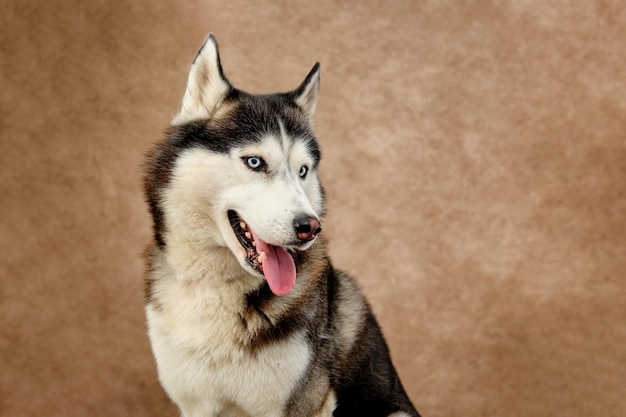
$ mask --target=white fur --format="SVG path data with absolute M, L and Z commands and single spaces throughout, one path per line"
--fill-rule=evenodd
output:
M 313 117 L 315 112 L 320 83 L 320 70 L 318 66 L 308 82 L 304 87 L 302 93 L 297 97 L 295 101 L 300 107 L 308 118 L 311 123 L 313 122 Z
M 241 286 L 247 275 L 237 264 L 233 257 L 222 252 L 221 257 L 231 260 L 231 272 L 238 271 L 241 276 L 233 276 L 232 280 L 224 281 L 212 275 L 220 274 L 229 268 L 213 270 L 210 264 L 203 268 L 199 266 L 196 272 L 204 271 L 202 276 L 177 276 L 163 259 L 157 261 L 155 270 L 158 274 L 153 288 L 155 303 L 149 303 L 146 309 L 150 336 L 162 385 L 181 409 L 184 417 L 208 417 L 220 415 L 259 416 L 280 416 L 283 409 L 295 385 L 306 369 L 310 359 L 310 351 L 303 335 L 298 333 L 280 343 L 272 344 L 253 355 L 240 345 L 241 312 L 243 305 Z M 220 258 L 219 253 L 209 259 L 215 261 Z
M 167 262 L 181 275 L 198 275 L 194 270 L 198 263 L 207 264 L 207 249 L 217 246 L 228 247 L 247 271 L 260 278 L 262 277 L 247 264 L 244 251 L 236 238 L 227 216 L 228 209 L 236 210 L 260 238 L 271 244 L 283 246 L 294 242 L 293 218 L 301 212 L 316 218 L 323 205 L 319 183 L 315 172 L 311 170 L 303 181 L 297 174 L 302 165 L 312 166 L 313 162 L 305 146 L 298 141 L 294 141 L 285 153 L 280 139 L 269 135 L 259 143 L 235 150 L 229 155 L 216 154 L 197 147 L 183 153 L 177 160 L 170 185 L 163 195 L 165 216 L 167 224 L 166 239 L 168 243 Z M 246 167 L 241 158 L 246 156 L 258 156 L 263 158 L 269 166 L 270 174 L 255 172 Z
M 180 281 L 169 289 L 186 302 L 164 314 L 149 306 L 147 312 L 150 327 L 149 331 L 162 385 L 187 417 L 207 417 L 225 414 L 225 410 L 236 410 L 246 416 L 280 416 L 295 385 L 306 369 L 310 356 L 308 345 L 300 333 L 278 344 L 271 345 L 254 355 L 243 350 L 234 343 L 228 329 L 239 324 L 234 321 L 238 316 L 218 296 L 206 297 L 207 293 L 196 286 L 187 286 L 185 282 Z M 190 292 L 197 292 L 196 296 L 189 297 Z
M 185 93 L 183 98 L 181 110 L 173 119 L 172 124 L 181 124 L 196 119 L 207 119 L 212 117 L 218 108 L 220 103 L 230 90 L 230 85 L 222 76 L 219 61 L 217 45 L 212 35 L 209 35 L 193 63 L 191 67 Z
M 232 230 L 227 215 L 229 209 L 235 209 L 262 239 L 273 244 L 282 244 L 293 241 L 293 215 L 304 212 L 314 217 L 321 206 L 321 196 L 315 172 L 311 171 L 304 181 L 296 174 L 304 163 L 311 167 L 313 162 L 305 146 L 289 139 L 269 136 L 257 144 L 235 150 L 231 155 L 217 154 L 198 148 L 184 152 L 177 160 L 170 184 L 163 194 L 163 204 L 167 227 L 166 233 L 167 251 L 155 264 L 154 303 L 147 306 L 149 332 L 162 384 L 187 417 L 226 415 L 259 416 L 279 416 L 298 380 L 306 370 L 311 354 L 303 335 L 298 333 L 279 343 L 271 344 L 254 355 L 241 347 L 241 315 L 244 309 L 242 295 L 257 287 L 262 277 L 247 266 L 244 253 Z M 241 156 L 260 156 L 267 162 L 271 172 L 267 174 L 252 171 L 242 162 Z M 321 415 L 331 415 L 335 404 L 332 398 L 326 405 Z

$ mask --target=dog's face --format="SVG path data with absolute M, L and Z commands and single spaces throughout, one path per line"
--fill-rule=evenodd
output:
M 295 282 L 295 264 L 291 254 L 310 248 L 321 229 L 320 219 L 323 209 L 323 193 L 317 177 L 320 154 L 312 127 L 312 121 L 319 84 L 319 65 L 315 66 L 300 87 L 290 93 L 256 96 L 233 88 L 223 74 L 215 41 L 211 35 L 202 47 L 191 68 L 181 111 L 175 118 L 165 140 L 149 157 L 145 186 L 155 223 L 155 238 L 160 245 L 191 245 L 198 249 L 219 245 L 228 247 L 245 270 L 266 279 L 272 291 L 279 296 L 290 292 Z

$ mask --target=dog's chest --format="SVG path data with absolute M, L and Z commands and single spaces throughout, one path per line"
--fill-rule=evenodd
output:
M 200 288 L 187 288 L 183 285 L 173 285 L 160 297 L 161 308 L 157 309 L 152 305 L 148 305 L 147 310 L 150 337 L 162 384 L 181 408 L 203 409 L 218 414 L 226 407 L 235 407 L 249 415 L 260 416 L 280 415 L 298 381 L 306 371 L 310 358 L 310 349 L 303 334 L 298 333 L 279 342 L 269 344 L 252 352 L 242 347 L 238 341 L 241 336 L 242 326 L 236 302 L 214 292 L 207 292 Z

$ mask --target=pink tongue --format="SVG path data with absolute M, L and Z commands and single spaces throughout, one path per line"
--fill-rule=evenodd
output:
M 295 264 L 292 257 L 282 247 L 271 245 L 265 242 L 252 232 L 256 246 L 256 250 L 260 255 L 263 251 L 266 254 L 262 264 L 263 268 L 263 273 L 267 281 L 272 292 L 276 295 L 280 296 L 288 294 L 292 289 L 295 284 L 296 278 L 296 271 Z

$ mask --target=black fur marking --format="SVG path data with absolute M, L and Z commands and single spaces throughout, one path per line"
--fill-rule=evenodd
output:
M 265 135 L 272 134 L 279 137 L 281 133 L 279 118 L 282 123 L 287 135 L 305 142 L 313 157 L 316 165 L 319 161 L 320 155 L 318 145 L 313 131 L 299 109 L 287 94 L 257 95 L 251 95 L 237 90 L 239 103 L 231 112 L 222 119 L 218 121 L 223 135 L 237 142 L 250 138 L 259 139 Z
M 318 72 L 318 71 L 320 67 L 320 63 L 318 61 L 313 67 L 308 74 L 305 79 L 298 88 L 291 93 L 292 94 L 294 98 L 296 98 L 300 96 L 304 93 L 304 91 L 311 81 L 316 72 Z
M 338 406 L 334 413 L 334 417 L 348 417 L 352 416 L 375 417 L 386 416 L 397 411 L 403 411 L 412 416 L 420 417 L 407 395 L 392 364 L 388 348 L 378 324 L 371 310 L 369 308 L 365 323 L 349 355 L 349 359 L 339 371 L 333 384 L 336 390 Z
M 336 326 L 336 314 L 341 297 L 343 279 L 349 279 L 345 274 L 335 271 L 328 261 L 320 279 L 310 291 L 314 296 L 301 299 L 281 316 L 273 317 L 265 312 L 275 302 L 280 302 L 265 283 L 256 291 L 245 295 L 249 311 L 261 315 L 268 326 L 256 334 L 249 348 L 253 351 L 286 338 L 297 332 L 304 331 L 312 352 L 309 370 L 295 388 L 287 406 L 286 415 L 300 416 L 302 407 L 308 408 L 322 404 L 303 403 L 303 401 L 311 401 L 311 397 L 303 397 L 299 394 L 327 380 L 330 388 L 336 392 L 337 408 L 333 415 L 339 417 L 363 416 L 368 417 L 383 417 L 397 411 L 405 411 L 409 416 L 420 417 L 407 396 L 392 363 L 387 345 L 375 317 L 367 303 L 365 320 L 356 339 L 348 347 L 338 336 L 339 330 Z M 306 263 L 307 252 L 302 252 L 300 262 Z
M 257 330 L 250 341 L 250 345 L 246 347 L 253 352 L 271 343 L 277 342 L 284 339 L 301 330 L 306 324 L 306 319 L 302 305 L 293 306 L 286 312 L 279 317 L 275 317 L 270 313 L 265 311 L 271 309 L 270 303 L 277 302 L 276 296 L 272 293 L 266 281 L 256 291 L 246 295 L 246 303 L 248 310 L 248 315 L 253 314 L 257 314 L 261 316 L 267 325 Z

